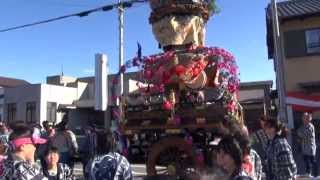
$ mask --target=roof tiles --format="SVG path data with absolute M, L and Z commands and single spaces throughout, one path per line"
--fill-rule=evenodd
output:
M 280 23 L 282 23 L 289 20 L 296 19 L 301 19 L 314 16 L 320 16 L 320 0 L 286 0 L 288 1 L 277 2 L 277 6 L 279 19 Z M 267 33 L 267 37 L 268 55 L 269 59 L 273 58 L 274 52 L 272 25 L 271 7 L 270 3 L 266 10 L 266 17 Z
M 280 18 L 280 19 L 284 19 L 298 17 L 303 16 L 316 14 L 320 13 L 320 0 L 288 0 L 290 1 L 285 1 L 277 3 L 278 7 L 278 14 Z

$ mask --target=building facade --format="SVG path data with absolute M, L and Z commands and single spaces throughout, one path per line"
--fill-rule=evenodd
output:
M 314 0 L 296 0 L 294 1 L 286 1 L 277 3 L 279 20 L 281 45 L 281 53 L 284 64 L 284 69 L 278 69 L 284 72 L 284 82 L 286 93 L 286 103 L 287 107 L 288 123 L 291 128 L 297 128 L 302 123 L 300 122 L 302 112 L 307 111 L 314 112 L 315 118 L 320 118 L 320 70 L 319 72 L 320 63 L 320 1 Z M 270 59 L 274 57 L 274 50 L 271 11 L 270 6 L 269 6 L 266 13 L 267 21 L 267 33 L 268 51 Z
M 243 108 L 245 124 L 246 124 L 250 132 L 252 132 L 260 128 L 259 119 L 260 117 L 264 115 L 268 115 L 272 114 L 275 108 L 274 104 L 270 96 L 272 90 L 273 82 L 274 81 L 258 81 L 254 82 L 242 82 L 240 85 L 239 97 L 239 101 Z
M 5 88 L 15 87 L 23 85 L 25 85 L 30 84 L 27 81 L 23 80 L 17 79 L 6 77 L 1 77 L 0 75 L 0 122 L 4 121 L 5 117 L 4 116 L 5 98 L 5 94 L 4 92 Z
M 5 88 L 5 99 L 4 116 L 7 122 L 10 123 L 17 121 L 24 121 L 27 123 L 40 123 L 45 120 L 51 121 L 53 122 L 60 121 L 62 114 L 57 111 L 59 106 L 66 104 L 72 104 L 77 97 L 77 88 L 68 87 L 46 84 L 32 84 L 11 88 Z

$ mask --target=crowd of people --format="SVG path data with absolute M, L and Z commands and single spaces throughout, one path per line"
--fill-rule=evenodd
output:
M 46 121 L 42 123 L 43 129 L 38 125 L 27 126 L 24 122 L 16 122 L 8 128 L 5 124 L 0 124 L 0 180 L 70 180 L 77 179 L 73 172 L 75 154 L 80 154 L 75 134 L 67 128 L 67 121 L 64 120 L 55 126 L 51 123 Z M 133 177 L 130 165 L 126 158 L 115 151 L 115 143 L 113 135 L 110 131 L 103 130 L 95 131 L 89 128 L 86 133 L 86 147 L 84 151 L 82 160 L 83 166 L 83 176 L 89 180 L 112 179 L 131 180 Z
M 288 180 L 295 179 L 297 172 L 297 167 L 291 147 L 287 140 L 288 130 L 277 118 L 263 117 L 259 118 L 261 129 L 250 134 L 245 126 L 236 123 L 226 122 L 220 132 L 215 138 L 219 140 L 212 147 L 212 155 L 211 159 L 216 168 L 210 170 L 206 173 L 201 172 L 197 179 L 260 180 L 264 179 L 271 180 Z M 79 153 L 79 149 L 76 137 L 72 131 L 67 128 L 67 121 L 64 120 L 56 125 L 46 121 L 40 126 L 34 126 L 30 127 L 21 122 L 17 122 L 9 128 L 4 124 L 0 124 L 0 179 L 9 180 L 27 180 L 32 179 L 67 180 L 76 179 L 73 172 L 74 162 L 74 155 Z M 84 179 L 93 180 L 108 179 L 121 180 L 129 180 L 133 179 L 132 169 L 126 157 L 116 152 L 116 145 L 114 134 L 108 130 L 97 129 L 92 127 L 86 130 L 86 146 L 84 154 L 82 158 Z M 312 114 L 308 113 L 304 113 L 302 118 L 303 124 L 296 132 L 301 144 L 302 153 L 306 169 L 306 173 L 315 177 L 317 176 L 317 164 L 315 159 L 316 153 L 315 129 L 311 122 L 312 120 Z M 210 177 L 210 173 L 215 174 Z

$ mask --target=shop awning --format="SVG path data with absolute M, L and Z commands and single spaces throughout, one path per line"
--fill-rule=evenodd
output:
M 319 111 L 320 109 L 320 95 L 311 95 L 301 92 L 289 92 L 288 94 L 287 92 L 286 104 L 288 105 L 292 105 L 293 110 L 295 111 L 306 112 Z

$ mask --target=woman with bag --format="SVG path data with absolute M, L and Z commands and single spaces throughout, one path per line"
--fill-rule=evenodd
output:
M 72 170 L 74 165 L 73 158 L 76 154 L 78 150 L 78 145 L 76 139 L 76 138 L 73 132 L 67 129 L 67 122 L 65 121 L 63 121 L 57 125 L 56 128 L 56 133 L 53 138 L 52 141 L 52 146 L 57 147 L 59 152 L 60 157 L 60 161 L 58 162 L 62 163 L 67 164 Z

